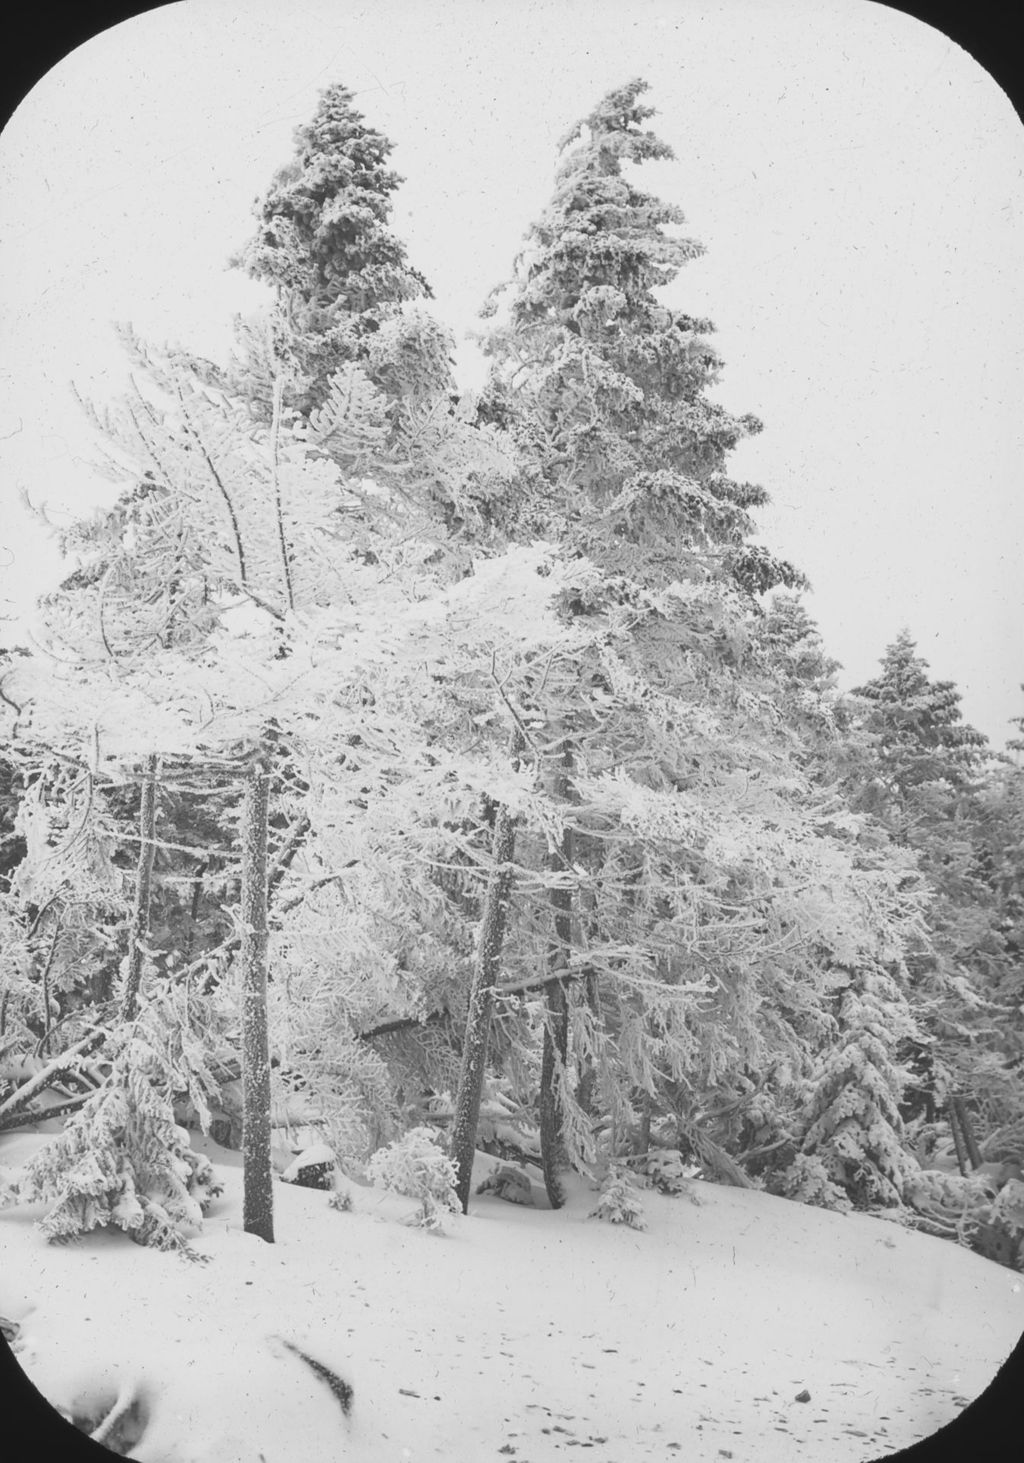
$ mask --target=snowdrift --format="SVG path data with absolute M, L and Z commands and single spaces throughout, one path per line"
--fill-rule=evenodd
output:
M 331 1209 L 326 1193 L 277 1184 L 274 1246 L 242 1233 L 239 1156 L 199 1139 L 226 1184 L 195 1244 L 206 1264 L 140 1248 L 119 1234 L 98 1233 L 71 1247 L 48 1246 L 32 1227 L 43 1206 L 22 1206 L 0 1213 L 0 1314 L 18 1325 L 18 1361 L 54 1406 L 98 1425 L 122 1401 L 106 1441 L 140 1463 L 282 1463 L 316 1459 L 544 1463 L 580 1446 L 595 1463 L 655 1459 L 863 1460 L 881 1457 L 937 1430 L 986 1387 L 1024 1329 L 1022 1277 L 953 1245 L 866 1216 L 840 1216 L 750 1191 L 692 1183 L 693 1199 L 644 1193 L 645 1232 L 589 1219 L 597 1194 L 575 1179 L 565 1209 L 551 1212 L 535 1182 L 533 1207 L 482 1194 L 438 1236 L 407 1226 L 415 1201 L 356 1185 L 350 1212 Z M 27 1134 L 0 1139 L 0 1166 L 15 1167 L 44 1139 Z M 496 1164 L 480 1154 L 475 1184 Z M 353 1393 L 348 1411 L 331 1378 Z

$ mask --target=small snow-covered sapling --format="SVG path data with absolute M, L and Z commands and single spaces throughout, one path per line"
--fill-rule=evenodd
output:
M 445 1210 L 456 1214 L 461 1212 L 455 1189 L 457 1176 L 454 1163 L 440 1147 L 432 1129 L 423 1126 L 414 1128 L 373 1155 L 367 1167 L 367 1174 L 372 1182 L 420 1201 L 420 1207 L 410 1222 L 432 1231 L 441 1230 Z
M 602 1183 L 600 1198 L 588 1217 L 598 1218 L 614 1224 L 624 1224 L 639 1231 L 645 1229 L 646 1225 L 640 1193 L 627 1173 L 611 1170 Z

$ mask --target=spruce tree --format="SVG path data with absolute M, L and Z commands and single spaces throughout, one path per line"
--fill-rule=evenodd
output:
M 819 628 L 799 596 L 780 590 L 773 594 L 758 629 L 758 639 L 768 660 L 781 679 L 789 718 L 813 739 L 834 740 L 849 718 L 842 715 L 836 677 L 841 665 L 826 652 Z
M 430 289 L 421 275 L 408 264 L 405 248 L 387 228 L 393 197 L 402 180 L 386 164 L 394 147 L 382 134 L 368 125 L 346 86 L 334 84 L 323 92 L 312 120 L 296 129 L 294 157 L 276 175 L 257 208 L 258 230 L 231 262 L 273 288 L 280 313 L 272 338 L 278 356 L 294 369 L 298 388 L 292 403 L 305 414 L 324 402 L 331 377 L 347 363 L 368 361 L 372 337 L 397 316 L 403 302 L 430 297 Z
M 1024 767 L 1008 760 L 993 763 L 979 796 L 980 828 L 977 844 L 979 869 L 992 903 L 994 932 L 1000 943 L 1000 959 L 991 963 L 985 972 L 985 993 L 997 1007 L 999 1041 L 990 1041 L 985 1073 L 977 1072 L 975 1090 L 989 1122 L 1000 1128 L 1015 1121 L 1024 1127 L 1024 947 Z M 998 1066 L 991 1058 L 998 1055 Z
M 609 573 L 633 575 L 649 587 L 689 575 L 702 580 L 719 564 L 743 587 L 758 594 L 777 584 L 801 585 L 800 572 L 745 539 L 755 530 L 750 510 L 768 502 L 764 488 L 735 481 L 726 474 L 726 455 L 743 439 L 762 430 L 754 415 L 735 416 L 706 394 L 719 377 L 720 360 L 709 340 L 714 324 L 664 304 L 658 295 L 704 247 L 675 231 L 686 221 L 680 208 L 642 191 L 624 169 L 673 156 L 672 149 L 644 125 L 655 112 L 639 100 L 648 85 L 638 79 L 610 93 L 562 138 L 553 200 L 528 232 L 510 284 L 494 291 L 486 311 L 497 318 L 483 342 L 494 367 L 479 402 L 481 415 L 508 425 L 532 474 L 533 488 L 522 509 L 525 529 L 540 530 L 591 558 Z
M 677 234 L 682 211 L 640 190 L 626 168 L 672 156 L 671 149 L 644 125 L 654 112 L 639 100 L 647 84 L 637 81 L 612 92 L 563 138 L 553 201 L 528 233 L 510 284 L 493 293 L 487 312 L 495 321 L 483 341 L 492 367 L 477 408 L 482 419 L 505 427 L 518 448 L 524 484 L 513 508 L 514 531 L 526 537 L 543 534 L 600 571 L 565 609 L 568 618 L 613 612 L 632 622 L 626 668 L 592 664 L 563 691 L 571 699 L 558 708 L 549 677 L 543 695 L 552 777 L 561 774 L 568 799 L 579 800 L 573 776 L 595 765 L 591 755 L 575 770 L 573 748 L 580 735 L 599 745 L 600 698 L 618 703 L 609 679 L 619 678 L 625 702 L 670 697 L 673 671 L 692 686 L 694 654 L 718 667 L 740 651 L 746 605 L 774 584 L 800 585 L 803 576 L 748 539 L 754 528 L 750 510 L 768 501 L 763 489 L 728 477 L 726 455 L 742 438 L 761 429 L 754 416 L 736 417 L 707 396 L 721 364 L 708 340 L 713 325 L 662 303 L 659 293 L 702 248 Z M 551 1203 L 560 1203 L 556 1174 L 559 1126 L 571 1109 L 564 1069 L 571 1015 L 563 979 L 549 983 L 540 1099 L 546 1176 Z M 580 924 L 563 870 L 551 890 L 549 966 L 564 968 L 570 932 Z M 652 609 L 652 593 L 688 582 L 687 605 Z M 665 740 L 642 714 L 632 725 L 646 747 Z M 624 754 L 637 764 L 646 760 L 637 743 L 624 753 L 619 715 L 612 763 Z M 604 860 L 600 839 L 580 848 L 590 860 Z M 622 881 L 619 859 L 607 889 Z
M 961 697 L 952 681 L 932 681 L 927 674 L 929 663 L 917 654 L 917 645 L 906 628 L 886 650 L 878 676 L 852 692 L 869 703 L 864 725 L 876 736 L 881 771 L 897 798 L 907 798 L 915 788 L 944 782 L 954 794 L 967 788 L 983 762 L 987 738 L 963 720 L 960 704 Z
M 451 539 L 490 538 L 500 520 L 509 467 L 497 433 L 474 425 L 459 404 L 452 368 L 454 342 L 451 334 L 421 307 L 432 291 L 388 226 L 394 194 L 402 180 L 386 166 L 393 145 L 356 110 L 351 92 L 338 83 L 323 92 L 313 119 L 295 131 L 295 155 L 277 174 L 257 208 L 257 233 L 231 262 L 272 287 L 275 305 L 268 315 L 236 321 L 237 353 L 228 370 L 198 363 L 206 378 L 246 401 L 263 422 L 272 417 L 274 384 L 281 378 L 285 409 L 307 419 L 337 391 L 357 392 L 368 381 L 378 394 L 383 413 L 373 446 L 387 444 L 394 454 L 389 473 L 386 455 L 376 452 L 377 483 L 392 490 L 373 504 L 375 514 L 402 514 L 418 534 L 433 532 L 452 553 Z M 337 433 L 321 445 L 345 471 L 353 467 L 349 440 Z
M 989 1066 L 1002 1046 L 1006 1015 L 996 995 L 1008 957 L 994 893 L 986 872 L 986 825 L 989 820 L 982 795 L 988 769 L 993 766 L 984 735 L 963 720 L 959 692 L 953 682 L 932 679 L 910 633 L 905 629 L 886 650 L 878 675 L 852 693 L 860 700 L 859 722 L 874 746 L 874 760 L 864 768 L 855 798 L 900 846 L 910 850 L 932 890 L 927 936 L 908 956 L 910 1000 L 931 1042 L 932 1090 L 924 1095 L 940 1104 L 959 1089 L 970 1096 L 975 1116 L 985 1118 L 982 1094 L 990 1079 Z
M 803 1201 L 837 1208 L 898 1205 L 904 1198 L 904 1182 L 916 1166 L 905 1151 L 903 1126 L 898 1109 L 906 1080 L 896 1056 L 900 1039 L 914 1036 L 916 1029 L 905 999 L 891 973 L 866 965 L 838 977 L 845 982 L 837 1009 L 833 1039 L 808 1090 L 798 1121 L 800 1154 L 781 1179 L 781 1192 Z

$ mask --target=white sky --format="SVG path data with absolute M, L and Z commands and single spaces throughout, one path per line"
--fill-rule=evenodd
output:
M 94 396 L 115 393 L 126 375 L 109 322 L 128 318 L 143 335 L 222 355 L 232 314 L 265 300 L 264 289 L 224 266 L 254 227 L 250 210 L 328 83 L 349 85 L 370 122 L 397 144 L 392 163 L 404 177 L 392 224 L 435 289 L 434 312 L 462 336 L 550 194 L 557 138 L 610 88 L 639 75 L 650 81 L 656 131 L 677 151 L 677 162 L 644 168 L 643 186 L 681 206 L 708 255 L 684 268 L 672 300 L 716 321 L 725 370 L 717 394 L 732 410 L 759 414 L 767 430 L 733 455 L 733 474 L 765 484 L 775 503 L 760 518 L 765 540 L 804 569 L 815 586 L 810 606 L 849 686 L 873 675 L 885 646 L 907 625 L 936 676 L 957 681 L 967 716 L 1001 746 L 1024 707 L 1024 497 L 1019 490 L 1024 449 L 1024 132 L 1008 99 L 980 65 L 937 30 L 867 0 L 293 0 L 185 0 L 113 27 L 66 58 L 29 95 L 0 138 L 0 545 L 0 596 L 16 611 L 57 572 L 54 552 L 18 506 L 19 488 L 66 518 L 111 492 L 89 470 L 90 438 L 68 383 Z M 472 349 L 459 353 L 467 385 L 479 377 Z

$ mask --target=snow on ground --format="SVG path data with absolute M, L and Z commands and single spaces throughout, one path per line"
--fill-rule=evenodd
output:
M 584 1181 L 573 1181 L 565 1209 L 530 1208 L 475 1196 L 469 1217 L 453 1216 L 440 1236 L 402 1225 L 415 1201 L 356 1185 L 352 1212 L 331 1210 L 325 1193 L 277 1184 L 274 1246 L 242 1233 L 240 1156 L 199 1139 L 226 1184 L 195 1246 L 211 1258 L 205 1266 L 135 1246 L 121 1235 L 98 1233 L 71 1247 L 49 1247 L 32 1227 L 45 1206 L 28 1204 L 0 1213 L 0 1314 L 20 1323 L 21 1365 L 46 1397 L 65 1410 L 104 1415 L 125 1383 L 143 1398 L 142 1434 L 129 1455 L 143 1463 L 280 1463 L 321 1457 L 365 1463 L 548 1463 L 579 1447 L 596 1463 L 678 1458 L 786 1463 L 802 1455 L 837 1462 L 879 1458 L 937 1430 L 986 1387 L 1024 1329 L 1023 1278 L 960 1248 L 865 1216 L 836 1216 L 760 1193 L 693 1182 L 698 1202 L 645 1193 L 646 1232 L 587 1219 L 596 1194 Z M 330 1390 L 284 1343 L 291 1342 L 354 1386 L 350 1419 Z M 0 1139 L 0 1166 L 17 1167 L 43 1139 L 27 1133 Z M 476 1182 L 495 1165 L 480 1155 Z

